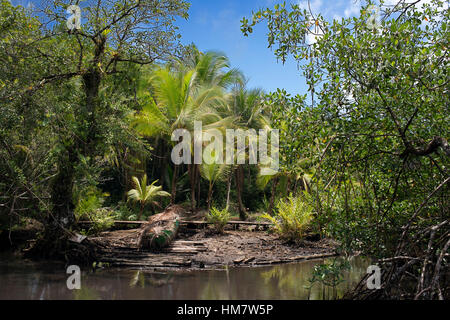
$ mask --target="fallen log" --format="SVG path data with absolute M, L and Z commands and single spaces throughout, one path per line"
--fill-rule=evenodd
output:
M 168 246 L 176 236 L 180 223 L 180 215 L 184 210 L 181 206 L 173 205 L 165 209 L 165 211 L 159 214 L 154 215 L 149 218 L 148 222 L 141 226 L 141 230 L 138 242 L 138 248 L 152 250 L 152 251 L 159 250 Z

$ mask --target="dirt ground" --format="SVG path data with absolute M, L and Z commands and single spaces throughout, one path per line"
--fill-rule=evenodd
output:
M 101 252 L 100 262 L 106 263 L 111 266 L 148 269 L 173 268 L 218 268 L 228 265 L 236 266 L 241 265 L 265 265 L 315 259 L 336 255 L 335 250 L 336 245 L 333 241 L 326 239 L 318 239 L 314 237 L 307 237 L 301 244 L 293 244 L 287 243 L 266 231 L 249 231 L 247 227 L 242 230 L 226 230 L 224 234 L 217 234 L 208 228 L 202 229 L 190 229 L 182 228 L 174 242 L 168 247 L 159 252 L 140 251 L 137 247 L 137 239 L 139 235 L 139 229 L 104 232 L 91 239 L 101 244 L 104 249 Z

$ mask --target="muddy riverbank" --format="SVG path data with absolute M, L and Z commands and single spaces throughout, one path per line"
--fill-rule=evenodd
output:
M 169 247 L 157 252 L 151 252 L 144 250 L 139 250 L 137 244 L 140 228 L 107 231 L 85 238 L 90 245 L 95 245 L 96 266 L 101 262 L 104 266 L 147 270 L 174 269 L 219 269 L 225 266 L 261 266 L 324 258 L 336 255 L 336 243 L 328 239 L 321 239 L 317 236 L 312 235 L 308 236 L 300 243 L 287 243 L 268 231 L 245 225 L 237 227 L 232 225 L 228 226 L 223 234 L 216 234 L 210 227 L 206 226 L 199 228 L 194 225 L 183 225 L 176 238 Z M 2 251 L 11 250 L 20 256 L 32 246 L 35 238 L 41 229 L 37 225 L 33 224 L 21 229 L 17 229 L 10 233 L 0 234 Z
M 266 231 L 226 230 L 224 234 L 217 234 L 208 229 L 194 230 L 182 229 L 177 238 L 169 247 L 158 252 L 141 251 L 137 247 L 137 240 L 139 233 L 139 229 L 104 232 L 89 239 L 100 244 L 103 249 L 99 251 L 99 261 L 113 267 L 123 267 L 147 269 L 190 268 L 194 269 L 217 268 L 225 266 L 237 266 L 244 265 L 249 266 L 268 265 L 323 258 L 336 255 L 336 244 L 328 239 L 319 239 L 315 237 L 310 237 L 297 244 L 287 243 Z

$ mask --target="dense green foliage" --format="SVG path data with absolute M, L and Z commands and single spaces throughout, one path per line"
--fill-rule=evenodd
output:
M 329 22 L 297 5 L 280 4 L 255 12 L 251 18 L 243 18 L 241 29 L 245 35 L 251 34 L 256 23 L 268 23 L 268 46 L 274 49 L 275 57 L 283 62 L 290 57 L 296 60 L 306 79 L 309 89 L 307 94 L 292 97 L 282 89 L 269 93 L 247 88 L 244 74 L 233 68 L 224 53 L 201 52 L 193 45 L 182 47 L 174 21 L 178 17 L 187 18 L 188 3 L 182 0 L 117 0 L 106 3 L 90 0 L 81 2 L 84 18 L 80 30 L 67 31 L 65 10 L 72 1 L 44 1 L 35 12 L 0 0 L 0 231 L 10 229 L 25 217 L 41 221 L 46 229 L 35 248 L 45 257 L 65 250 L 61 235 L 70 236 L 77 220 L 94 221 L 93 233 L 112 225 L 113 219 L 138 220 L 169 204 L 178 203 L 190 208 L 192 214 L 206 207 L 206 217 L 221 233 L 231 213 L 247 220 L 249 211 L 265 213 L 281 237 L 294 241 L 302 239 L 307 228 L 338 241 L 344 253 L 358 252 L 377 259 L 383 267 L 383 290 L 368 292 L 358 291 L 359 297 L 384 298 L 393 296 L 422 299 L 449 297 L 448 275 L 449 225 L 449 165 L 448 124 L 450 119 L 449 70 L 449 9 L 441 0 L 412 4 L 401 2 L 396 6 L 383 6 L 379 26 L 372 27 L 368 2 L 358 16 Z M 194 148 L 195 121 L 202 121 L 202 136 L 233 129 L 280 130 L 280 171 L 266 176 L 265 165 L 221 164 L 216 153 L 207 154 L 208 162 L 175 164 L 169 159 L 177 142 L 171 139 L 175 129 L 187 129 L 192 140 L 183 142 L 190 151 Z M 323 266 L 316 278 L 328 273 L 335 284 L 340 266 Z M 147 187 L 147 175 L 153 183 Z
M 249 34 L 255 24 L 266 21 L 269 28 L 268 41 L 271 47 L 277 45 L 274 54 L 283 61 L 290 55 L 299 62 L 309 85 L 313 104 L 307 107 L 302 102 L 302 98 L 285 97 L 287 105 L 299 102 L 291 113 L 299 119 L 289 127 L 302 126 L 291 153 L 307 157 L 316 169 L 312 179 L 313 193 L 316 197 L 316 214 L 323 232 L 341 241 L 343 248 L 349 251 L 355 250 L 381 258 L 387 258 L 384 277 L 384 290 L 369 292 L 367 296 L 390 296 L 395 289 L 397 295 L 412 282 L 418 283 L 414 294 L 408 292 L 410 298 L 442 298 L 448 288 L 439 287 L 446 282 L 439 272 L 447 263 L 445 253 L 449 247 L 449 228 L 448 173 L 450 149 L 448 145 L 449 101 L 448 86 L 449 59 L 448 55 L 449 39 L 448 25 L 449 11 L 442 1 L 433 1 L 429 4 L 409 5 L 403 2 L 394 7 L 383 7 L 380 25 L 375 29 L 369 24 L 370 10 L 362 10 L 359 17 L 337 20 L 331 23 L 297 6 L 276 5 L 273 9 L 264 9 L 254 13 L 252 20 L 242 19 L 242 32 Z M 315 43 L 305 43 L 306 35 L 315 35 Z
M 129 125 L 131 112 L 138 106 L 135 95 L 140 66 L 148 65 L 169 57 L 169 53 L 179 51 L 178 36 L 172 23 L 176 16 L 187 17 L 188 4 L 182 1 L 133 1 L 123 0 L 111 5 L 103 2 L 87 1 L 83 2 L 84 23 L 80 30 L 67 31 L 65 11 L 71 1 L 43 1 L 36 12 L 30 12 L 20 6 L 14 7 L 7 1 L 1 1 L 1 53 L 0 98 L 2 111 L 0 139 L 2 146 L 0 153 L 1 209 L 11 224 L 18 216 L 26 214 L 43 222 L 47 228 L 43 238 L 60 239 L 60 233 L 70 228 L 74 220 L 75 194 L 83 194 L 83 190 L 107 185 L 112 178 L 118 180 L 128 187 L 130 181 L 129 176 L 139 170 L 138 166 L 130 170 L 130 163 L 149 156 L 150 146 L 136 135 Z M 41 247 L 49 255 L 59 247 L 46 240 L 50 248 Z M 125 194 L 122 187 L 118 194 Z

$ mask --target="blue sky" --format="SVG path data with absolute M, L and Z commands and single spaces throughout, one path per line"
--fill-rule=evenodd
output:
M 248 87 L 260 87 L 267 92 L 274 91 L 278 88 L 283 88 L 291 94 L 305 94 L 307 90 L 305 81 L 297 67 L 296 62 L 291 59 L 284 66 L 280 61 L 278 64 L 272 50 L 267 47 L 267 28 L 262 24 L 257 26 L 249 37 L 244 37 L 240 30 L 240 21 L 244 16 L 250 17 L 252 12 L 262 7 L 271 7 L 275 4 L 283 1 L 265 0 L 191 0 L 190 16 L 188 21 L 180 20 L 177 23 L 180 28 L 183 43 L 188 44 L 192 42 L 196 44 L 201 51 L 215 50 L 225 53 L 229 58 L 233 67 L 240 68 L 249 79 Z M 329 19 L 351 16 L 359 12 L 359 2 L 354 0 L 311 0 L 312 9 L 314 13 L 320 13 Z M 297 1 L 305 6 L 307 1 Z
M 301 75 L 301 71 L 297 69 L 297 63 L 292 59 L 288 60 L 285 65 L 277 61 L 271 49 L 267 48 L 267 29 L 264 24 L 257 25 L 250 37 L 244 37 L 240 30 L 240 21 L 244 16 L 250 17 L 252 12 L 264 7 L 272 7 L 283 0 L 188 0 L 191 4 L 189 20 L 178 19 L 176 23 L 180 28 L 182 36 L 182 42 L 186 44 L 195 43 L 202 52 L 211 50 L 223 52 L 229 57 L 232 67 L 239 68 L 249 80 L 248 87 L 252 88 L 256 87 L 261 88 L 267 92 L 274 91 L 278 88 L 283 88 L 292 94 L 305 94 L 307 90 L 305 80 Z M 328 20 L 335 18 L 348 17 L 359 13 L 360 0 L 310 0 L 312 13 L 320 13 Z M 13 4 L 26 6 L 32 4 L 37 4 L 41 0 L 11 0 Z M 307 9 L 307 0 L 287 0 L 285 2 L 298 3 Z M 392 2 L 397 0 L 384 0 Z

